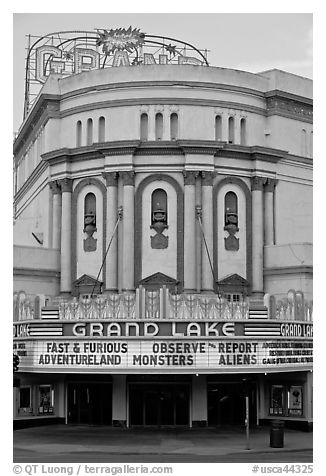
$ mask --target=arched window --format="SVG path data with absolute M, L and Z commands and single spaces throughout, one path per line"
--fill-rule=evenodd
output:
M 234 226 L 238 227 L 238 202 L 237 195 L 233 192 L 227 192 L 225 196 L 225 227 Z
M 81 147 L 82 141 L 82 122 L 79 120 L 76 125 L 76 147 Z
M 222 117 L 219 115 L 218 114 L 215 118 L 215 140 L 217 141 L 221 141 L 222 139 Z
M 178 116 L 176 113 L 172 113 L 170 117 L 170 134 L 171 140 L 176 140 L 178 137 Z
M 235 143 L 234 142 L 234 119 L 231 115 L 228 120 L 228 142 L 231 144 Z
M 93 123 L 92 119 L 88 119 L 87 122 L 87 145 L 92 145 L 93 141 Z
M 96 224 L 96 197 L 94 193 L 89 193 L 85 196 L 84 203 L 84 231 L 87 235 L 87 237 L 84 241 L 84 252 L 91 252 L 96 251 L 97 243 L 97 239 L 93 239 L 93 233 L 97 231 Z
M 86 217 L 91 218 L 92 218 L 92 225 L 93 223 L 96 227 L 96 197 L 94 193 L 88 193 L 85 197 L 84 205 L 84 209 L 85 223 L 86 224 Z M 90 220 L 87 220 L 89 222 L 90 224 Z
M 242 145 L 246 145 L 246 120 L 245 118 L 241 118 L 240 123 L 240 144 Z
M 162 229 L 162 231 L 166 228 L 168 219 L 167 212 L 167 195 L 164 189 L 157 189 L 152 192 L 151 207 L 151 225 L 157 232 L 161 232 L 155 229 Z
M 155 117 L 155 140 L 160 141 L 158 140 L 162 140 L 163 136 L 163 116 L 161 113 L 157 113 Z
M 140 139 L 143 141 L 147 141 L 148 139 L 148 116 L 146 113 L 142 113 L 140 119 Z
M 105 119 L 102 115 L 99 119 L 98 124 L 98 142 L 104 142 L 105 140 Z
M 306 156 L 307 154 L 307 134 L 305 129 L 302 129 L 301 134 L 301 154 L 302 156 Z

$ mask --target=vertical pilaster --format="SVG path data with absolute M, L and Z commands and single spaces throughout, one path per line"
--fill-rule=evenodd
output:
M 184 292 L 195 292 L 196 288 L 196 213 L 195 209 L 196 201 L 196 190 L 195 188 L 197 172 L 191 171 L 183 171 L 184 181 Z
M 264 224 L 263 215 L 263 187 L 266 179 L 262 177 L 255 176 L 251 178 L 252 202 L 252 291 L 253 295 L 260 299 L 264 294 L 263 281 L 263 258 L 264 232 L 263 228 Z
M 228 133 L 228 115 L 224 113 L 222 113 L 222 141 L 228 143 L 228 138 L 229 140 Z
M 163 120 L 163 139 L 164 141 L 168 141 L 171 140 L 170 129 L 170 116 L 171 112 L 167 109 L 163 111 L 162 110 Z
M 107 248 L 112 237 L 112 241 L 106 259 L 105 291 L 117 292 L 118 288 L 118 231 L 114 231 L 118 216 L 117 217 L 118 203 L 118 180 L 117 182 L 118 173 L 116 172 L 105 173 L 102 174 L 106 181 L 107 191 L 107 206 L 106 229 L 106 235 L 107 239 L 106 248 Z
M 240 144 L 240 118 L 238 114 L 237 114 L 235 115 L 234 116 L 234 143 L 236 144 Z
M 49 185 L 53 195 L 52 202 L 52 247 L 59 250 L 61 242 L 61 218 L 62 208 L 61 189 L 59 184 L 57 181 L 49 182 Z
M 200 294 L 201 287 L 202 263 L 201 261 L 202 251 L 202 234 L 199 222 L 198 217 L 202 218 L 201 209 L 202 198 L 201 195 L 201 178 L 199 175 L 196 180 L 196 184 L 195 188 L 196 198 L 195 197 L 196 203 L 196 256 L 196 292 Z
M 148 140 L 150 141 L 154 141 L 155 139 L 155 122 L 156 112 L 154 109 L 150 109 L 148 112 Z
M 71 209 L 72 187 L 72 180 L 68 178 L 64 178 L 58 182 L 61 187 L 62 193 L 62 202 L 61 225 L 61 268 L 60 291 L 62 293 L 71 293 Z
M 122 267 L 123 291 L 134 291 L 134 177 L 135 173 L 132 171 L 125 171 L 120 173 L 123 184 L 123 263 Z
M 213 193 L 212 193 L 214 173 L 204 171 L 201 172 L 202 178 L 202 225 L 205 238 L 206 239 L 207 249 L 204 243 L 202 245 L 202 292 L 210 292 L 214 291 L 214 279 L 209 258 L 213 264 Z M 202 237 L 203 241 L 204 237 Z
M 264 212 L 265 232 L 265 245 L 275 245 L 274 238 L 274 193 L 277 180 L 269 178 L 266 181 L 264 189 L 264 208 L 265 214 Z

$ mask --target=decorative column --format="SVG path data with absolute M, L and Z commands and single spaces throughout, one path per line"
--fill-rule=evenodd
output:
M 213 172 L 202 171 L 201 173 L 202 179 L 202 224 L 204 235 L 206 240 L 207 248 L 205 247 L 204 238 L 202 235 L 203 244 L 202 242 L 202 292 L 214 292 L 214 279 L 209 259 L 207 254 L 207 249 L 210 256 L 211 263 L 213 263 L 213 196 L 212 189 L 214 174 Z
M 118 288 L 118 230 L 115 231 L 113 238 L 112 237 L 118 216 L 117 210 L 118 208 L 118 192 L 117 194 L 118 186 L 118 172 L 102 173 L 102 175 L 106 179 L 107 192 L 107 205 L 106 228 L 106 240 L 107 238 L 106 250 L 112 238 L 111 245 L 106 258 L 105 292 L 117 292 Z
M 58 181 L 61 187 L 62 193 L 62 203 L 61 226 L 61 270 L 60 293 L 71 293 L 71 209 L 72 187 L 72 180 L 68 178 L 63 179 Z
M 234 144 L 240 144 L 240 118 L 238 114 L 234 115 Z
M 135 171 L 125 171 L 119 173 L 122 178 L 123 188 L 123 254 L 122 277 L 122 291 L 134 291 L 134 181 Z
M 264 216 L 265 224 L 265 245 L 275 245 L 274 238 L 274 193 L 275 187 L 277 183 L 276 179 L 267 178 L 264 189 L 265 193 L 264 195 L 265 201 L 265 212 Z
M 195 188 L 197 172 L 191 171 L 183 171 L 184 181 L 184 292 L 192 293 L 196 291 L 196 220 L 196 212 L 195 208 L 196 202 L 196 190 Z
M 263 239 L 264 235 L 263 204 L 263 188 L 266 178 L 256 176 L 251 178 L 252 202 L 252 294 L 258 298 L 262 298 L 264 294 L 263 281 L 263 247 L 264 243 Z
M 51 181 L 49 185 L 53 195 L 52 207 L 53 211 L 52 216 L 52 247 L 59 250 L 61 241 L 61 210 L 62 206 L 61 199 L 61 189 L 57 181 Z

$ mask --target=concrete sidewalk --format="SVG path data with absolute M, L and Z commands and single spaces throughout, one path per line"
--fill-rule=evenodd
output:
M 229 455 L 233 453 L 249 452 L 246 446 L 246 434 L 245 427 L 212 429 L 187 429 L 183 430 L 175 429 L 160 430 L 156 429 L 135 429 L 127 430 L 109 427 L 80 425 L 73 426 L 57 425 L 24 429 L 14 431 L 14 450 L 24 450 L 33 452 L 59 454 L 63 452 L 73 452 L 88 453 L 95 450 L 109 454 L 168 455 Z M 265 453 L 313 450 L 313 433 L 285 429 L 284 436 L 284 448 L 271 448 L 269 440 L 269 426 L 250 429 L 250 453 Z

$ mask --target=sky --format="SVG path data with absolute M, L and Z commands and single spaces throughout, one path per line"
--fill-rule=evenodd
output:
M 255 72 L 277 68 L 312 79 L 312 14 L 306 13 L 149 13 L 66 13 L 13 13 L 13 45 L 14 49 L 13 62 L 13 97 L 14 101 L 13 120 L 13 130 L 17 131 L 22 121 L 24 93 L 24 77 L 27 40 L 26 35 L 44 35 L 52 32 L 70 30 L 92 30 L 100 28 L 136 27 L 148 34 L 169 36 L 192 44 L 200 49 L 209 49 L 208 59 L 211 66 L 225 67 Z

